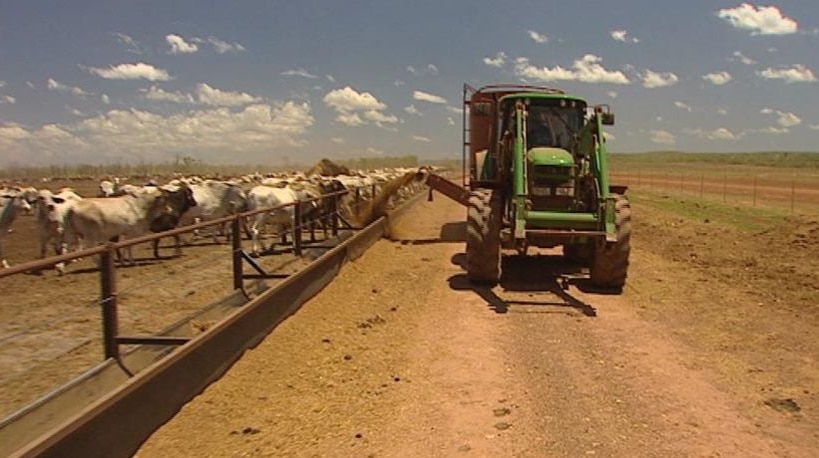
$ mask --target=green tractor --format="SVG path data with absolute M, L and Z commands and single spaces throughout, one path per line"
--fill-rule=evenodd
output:
M 589 270 L 591 283 L 597 288 L 621 290 L 626 281 L 630 250 L 631 212 L 625 186 L 610 185 L 603 125 L 614 125 L 614 116 L 608 105 L 588 106 L 584 100 L 554 88 L 517 85 L 491 85 L 476 90 L 464 85 L 464 155 L 468 155 L 468 187 L 459 200 L 467 205 L 466 248 L 466 271 L 471 283 L 494 285 L 501 279 L 501 249 L 514 250 L 525 256 L 529 247 L 563 247 L 564 255 Z

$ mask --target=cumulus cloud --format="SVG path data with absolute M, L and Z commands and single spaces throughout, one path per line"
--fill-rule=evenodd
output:
M 819 124 L 812 124 L 808 126 L 811 130 L 819 130 Z
M 719 72 L 709 73 L 702 76 L 703 79 L 715 85 L 723 85 L 731 81 L 732 77 L 729 72 L 724 71 Z
M 432 141 L 427 137 L 417 135 L 413 135 L 411 138 L 415 141 L 426 143 L 428 143 Z
M 416 67 L 409 65 L 405 68 L 408 72 L 415 76 L 431 75 L 434 76 L 439 74 L 438 68 L 433 64 L 429 64 L 423 69 L 417 69 Z
M 733 60 L 741 62 L 746 65 L 752 65 L 757 63 L 756 61 L 748 57 L 743 55 L 740 51 L 735 51 L 732 55 L 733 57 L 728 60 Z
M 552 68 L 545 67 L 541 68 L 531 65 L 528 58 L 517 58 L 515 66 L 515 72 L 517 76 L 540 81 L 576 81 L 595 84 L 604 83 L 625 85 L 631 83 L 621 71 L 613 71 L 607 70 L 600 64 L 601 58 L 591 54 L 587 54 L 574 62 L 571 69 L 566 69 L 560 66 Z
M 447 117 L 447 124 L 451 126 L 456 124 L 452 117 Z
M 51 78 L 47 79 L 47 89 L 51 91 L 66 92 L 76 96 L 84 96 L 89 95 L 87 92 L 80 88 L 75 86 L 69 86 L 59 82 Z
M 106 94 L 102 94 L 100 98 L 103 103 L 107 105 L 110 104 L 110 97 Z
M 704 139 L 722 141 L 735 141 L 742 137 L 743 133 L 735 134 L 728 129 L 723 127 L 721 127 L 712 131 L 708 131 L 700 129 L 686 129 L 685 133 Z
M 739 29 L 751 31 L 751 35 L 783 35 L 796 33 L 798 26 L 796 21 L 790 18 L 784 17 L 777 6 L 764 6 L 758 8 L 748 3 L 744 3 L 738 7 L 732 8 L 722 9 L 717 12 L 718 17 L 724 20 L 734 27 Z
M 775 110 L 770 108 L 763 108 L 759 113 L 766 114 L 776 114 L 778 118 L 777 123 L 781 126 L 786 128 L 795 126 L 801 124 L 802 120 L 799 116 L 793 113 L 789 112 L 784 112 L 779 110 Z
M 447 111 L 458 114 L 462 114 L 463 113 L 463 109 L 462 107 L 450 106 L 448 105 L 446 108 Z
M 16 102 L 16 98 L 12 96 L 6 95 L 0 95 L 0 103 L 15 104 Z
M 728 110 L 724 108 L 719 108 L 718 110 L 717 108 L 717 113 L 721 115 L 726 115 L 728 114 Z
M 343 144 L 345 143 L 345 139 L 340 137 L 332 137 L 331 140 L 334 143 L 339 144 Z
M 687 104 L 681 101 L 675 101 L 674 104 L 677 107 L 681 109 L 685 110 L 689 112 L 692 112 L 692 108 Z
M 207 155 L 213 160 L 241 157 L 243 161 L 260 160 L 277 147 L 298 147 L 304 144 L 303 135 L 314 122 L 309 103 L 289 102 L 272 105 L 258 104 L 248 106 L 237 112 L 223 107 L 164 116 L 141 110 L 115 110 L 71 124 L 49 125 L 29 130 L 19 125 L 0 125 L 0 146 L 11 153 L 9 158 L 26 157 L 29 163 L 74 163 L 86 161 L 100 162 L 105 160 L 148 161 L 166 162 L 168 157 L 174 154 Z
M 385 124 L 394 124 L 398 122 L 397 117 L 382 113 L 388 107 L 369 92 L 359 92 L 348 86 L 342 89 L 336 89 L 327 93 L 323 99 L 324 103 L 334 109 L 337 113 L 335 121 L 348 126 L 358 126 L 371 123 L 383 128 Z
M 530 30 L 528 30 L 527 33 L 530 38 L 535 42 L 540 44 L 549 42 L 548 41 L 548 36 L 547 36 L 536 31 Z
M 194 53 L 198 51 L 198 47 L 195 43 L 191 42 L 191 43 L 185 41 L 180 35 L 170 34 L 165 37 L 166 41 L 171 47 L 169 54 L 185 54 Z
M 140 54 L 143 52 L 141 46 L 130 36 L 125 34 L 119 33 L 113 33 L 117 39 L 117 41 L 126 46 L 128 52 L 136 54 Z
M 762 78 L 776 80 L 782 80 L 787 83 L 804 82 L 816 82 L 817 79 L 812 70 L 801 64 L 798 64 L 790 68 L 784 69 L 778 69 L 768 68 L 762 71 L 757 71 L 756 74 Z
M 246 50 L 244 46 L 237 42 L 229 43 L 225 41 L 215 37 L 208 37 L 207 42 L 211 44 L 213 48 L 218 54 L 233 53 L 244 51 Z
M 674 145 L 676 142 L 676 137 L 669 132 L 662 130 L 651 130 L 649 133 L 650 137 L 650 141 L 656 144 L 667 145 Z
M 7 84 L 6 81 L 4 81 L 0 80 L 0 88 L 4 88 Z
M 156 86 L 151 86 L 148 90 L 143 89 L 142 92 L 144 92 L 147 99 L 157 101 L 166 101 L 183 104 L 184 103 L 194 104 L 196 102 L 191 94 L 186 94 L 179 92 L 168 92 Z
M 789 133 L 791 129 L 785 127 L 781 128 L 774 127 L 774 126 L 764 128 L 755 130 L 755 132 L 766 134 L 775 135 L 783 135 Z
M 660 88 L 675 85 L 678 81 L 678 77 L 674 73 L 668 72 L 656 72 L 647 69 L 639 75 L 643 82 L 643 87 L 648 88 Z
M 440 96 L 417 90 L 413 92 L 413 98 L 416 100 L 439 104 L 446 104 L 447 100 Z
M 615 91 L 607 91 L 606 93 L 608 97 L 614 99 L 618 97 L 618 93 Z
M 149 64 L 139 62 L 134 64 L 122 64 L 105 68 L 89 67 L 88 71 L 101 77 L 106 79 L 125 80 L 130 80 L 145 79 L 151 81 L 167 81 L 172 79 L 166 70 L 157 68 Z
M 255 97 L 247 93 L 230 91 L 225 91 L 214 88 L 204 83 L 199 83 L 196 87 L 196 94 L 199 102 L 206 105 L 219 106 L 241 106 L 261 101 L 259 97 Z
M 614 30 L 609 33 L 614 40 L 626 43 L 628 42 L 635 43 L 639 43 L 640 41 L 639 39 L 627 36 L 628 31 L 624 30 Z
M 306 78 L 311 79 L 315 79 L 318 77 L 310 73 L 306 70 L 301 68 L 296 68 L 298 69 L 288 70 L 280 73 L 280 75 L 287 76 L 297 76 Z
M 506 63 L 507 55 L 503 52 L 498 52 L 493 58 L 487 57 L 483 58 L 483 63 L 488 66 L 499 68 L 503 67 Z
M 410 105 L 406 107 L 405 106 L 404 111 L 409 114 L 421 116 L 421 112 L 413 105 Z

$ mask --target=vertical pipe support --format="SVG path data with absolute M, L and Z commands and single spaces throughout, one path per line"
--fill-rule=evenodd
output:
M 119 348 L 116 340 L 118 333 L 118 324 L 117 301 L 116 284 L 115 249 L 109 244 L 108 249 L 100 254 L 100 260 L 99 264 L 100 274 L 101 296 L 101 307 L 103 331 L 104 354 L 106 359 L 110 358 L 119 359 Z
M 338 217 L 340 208 L 339 207 L 340 197 L 337 193 L 332 196 L 332 211 L 330 216 L 330 220 L 332 235 L 334 237 L 338 236 Z
M 240 223 L 241 217 L 235 215 L 234 218 L 231 222 L 232 246 L 233 279 L 233 290 L 243 289 L 243 265 L 242 246 L 240 228 Z
M 294 205 L 293 226 L 293 242 L 294 254 L 300 257 L 302 254 L 302 233 L 301 229 L 302 221 L 302 210 L 301 208 L 302 204 L 302 200 L 297 200 Z

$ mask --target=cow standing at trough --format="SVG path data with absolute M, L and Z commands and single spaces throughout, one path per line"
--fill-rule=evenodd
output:
M 92 246 L 121 238 L 133 238 L 152 232 L 161 232 L 175 228 L 185 207 L 195 205 L 190 188 L 184 187 L 174 191 L 163 189 L 143 192 L 138 194 L 107 198 L 88 198 L 76 203 L 68 214 L 69 227 L 73 233 L 83 238 L 85 245 Z M 127 247 L 125 257 L 129 263 L 134 264 L 132 247 Z
M 35 211 L 40 247 L 40 258 L 45 258 L 49 241 L 54 240 L 55 254 L 64 254 L 73 244 L 73 248 L 78 248 L 78 241 L 75 236 L 71 241 L 66 235 L 67 217 L 70 209 L 83 198 L 69 189 L 64 189 L 55 194 L 45 189 L 39 192 Z M 64 263 L 59 263 L 54 267 L 61 276 L 64 272 Z
M 252 254 L 257 255 L 266 249 L 260 235 L 268 223 L 277 226 L 277 232 L 282 238 L 282 243 L 286 243 L 286 230 L 292 227 L 295 213 L 295 204 L 300 198 L 299 194 L 289 186 L 275 187 L 262 185 L 252 188 L 248 195 L 248 210 L 251 211 L 266 208 L 272 208 L 271 212 L 261 213 L 254 216 L 250 228 L 252 243 Z
M 26 199 L 20 194 L 2 194 L 2 207 L 0 207 L 0 267 L 8 269 L 9 265 L 3 254 L 2 245 L 3 239 L 10 230 L 12 224 L 16 218 L 19 210 L 30 211 L 31 208 Z
M 189 209 L 183 214 L 179 224 L 183 226 L 201 222 L 210 221 L 246 211 L 248 206 L 247 195 L 238 184 L 223 181 L 207 180 L 200 184 L 194 184 L 190 186 L 196 206 Z M 218 243 L 217 234 L 214 230 L 213 235 L 213 243 Z M 223 226 L 222 233 L 226 233 Z

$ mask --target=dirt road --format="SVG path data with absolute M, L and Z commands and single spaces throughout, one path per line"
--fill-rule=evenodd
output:
M 645 202 L 635 204 L 636 221 L 630 283 L 621 296 L 590 293 L 582 280 L 573 278 L 573 267 L 546 253 L 539 259 L 505 258 L 502 284 L 492 289 L 474 289 L 464 280 L 462 238 L 464 209 L 442 198 L 417 205 L 394 227 L 391 240 L 382 240 L 344 271 L 327 288 L 234 365 L 230 371 L 189 404 L 145 443 L 137 456 L 484 456 L 649 456 L 816 456 L 819 452 L 818 383 L 816 330 L 815 243 L 789 248 L 805 256 L 783 252 L 784 261 L 806 275 L 773 275 L 764 269 L 780 269 L 778 262 L 760 262 L 755 265 L 719 263 L 740 251 L 742 261 L 772 252 L 758 241 L 775 235 L 760 233 L 738 246 L 731 227 L 719 227 L 711 238 L 696 237 L 702 226 L 719 222 L 684 221 Z M 559 287 L 561 275 L 572 283 L 567 292 Z M 794 233 L 814 227 L 798 226 Z

